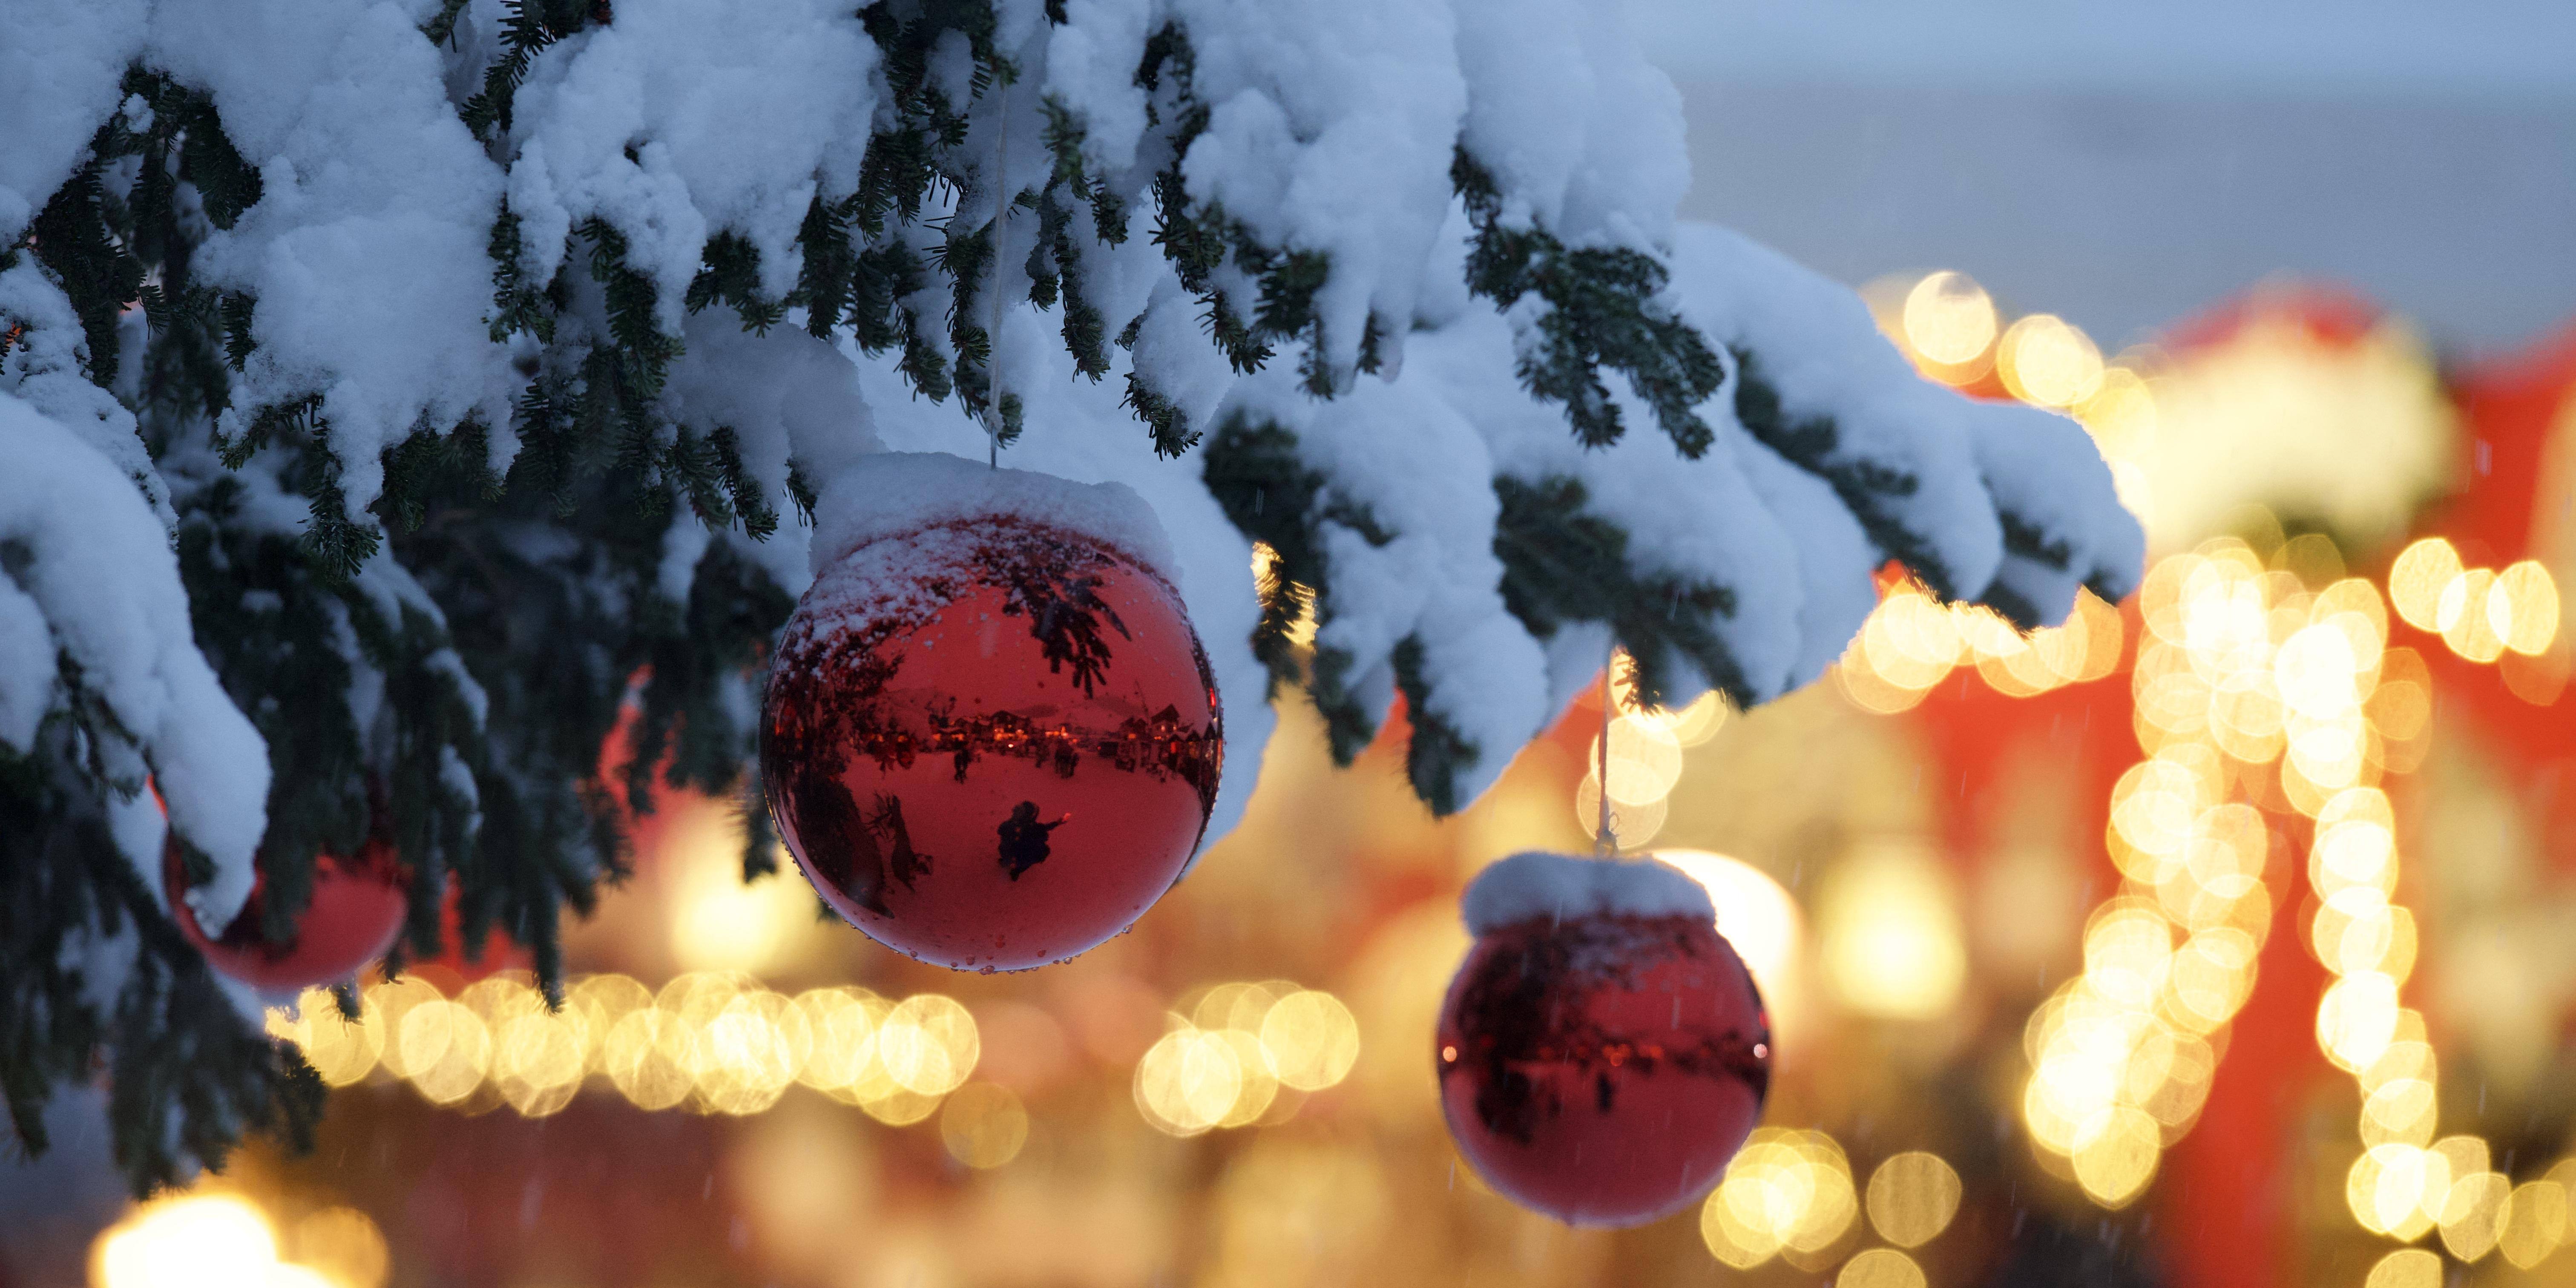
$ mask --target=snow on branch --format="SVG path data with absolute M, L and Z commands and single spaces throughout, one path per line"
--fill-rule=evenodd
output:
M 95 785 L 125 802 L 140 800 L 149 784 L 168 808 L 171 828 L 212 861 L 212 877 L 192 890 L 198 914 L 213 926 L 228 921 L 251 890 L 253 853 L 263 833 L 270 766 L 259 736 L 223 690 L 193 638 L 188 602 L 164 526 L 125 477 L 79 435 L 10 393 L 0 392 L 0 441 L 7 444 L 11 468 L 0 471 L 0 755 L 34 757 L 43 724 L 54 718 L 87 730 L 88 746 L 78 769 Z M 148 839 L 122 847 L 148 885 L 159 888 L 161 859 L 160 828 L 151 825 Z
M 557 910 L 587 907 L 655 781 L 749 791 L 753 685 L 807 572 L 819 488 L 895 451 L 938 451 L 1132 490 L 1153 509 L 1224 697 L 1233 742 L 1209 836 L 1241 817 L 1278 686 L 1303 687 L 1347 758 L 1404 702 L 1412 786 L 1438 812 L 1464 807 L 1623 644 L 1646 700 L 1681 703 L 1712 687 L 1752 705 L 1814 680 L 1856 631 L 1891 560 L 1943 597 L 1988 603 L 2025 627 L 2062 618 L 2079 586 L 2118 598 L 2138 577 L 2143 540 L 2079 427 L 2033 409 L 1974 404 L 1917 378 L 1850 293 L 1724 231 L 1674 223 L 1689 178 L 1678 96 L 1604 0 L 99 0 L 18 0 L 0 26 L 0 491 L 0 745 L 94 751 L 81 770 L 129 797 L 153 769 L 181 835 L 220 861 L 211 901 L 239 900 L 268 801 L 282 896 L 310 855 L 381 822 L 429 885 L 452 875 L 467 933 L 502 926 L 553 976 Z M 596 750 L 622 726 L 634 759 L 610 775 Z M 436 903 L 418 901 L 409 943 L 437 942 Z M 755 808 L 747 866 L 771 849 Z

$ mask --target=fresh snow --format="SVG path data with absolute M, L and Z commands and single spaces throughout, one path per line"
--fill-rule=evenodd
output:
M 246 900 L 253 880 L 252 857 L 264 830 L 270 768 L 264 742 L 224 692 L 194 641 L 186 596 L 165 528 L 128 479 L 79 434 L 42 414 L 25 399 L 0 391 L 0 443 L 7 444 L 9 468 L 0 471 L 0 548 L 16 552 L 0 579 L 0 740 L 19 753 L 30 751 L 38 722 L 64 697 L 57 692 L 55 656 L 68 659 L 132 742 L 101 739 L 100 751 L 129 799 L 124 823 L 152 808 L 140 793 L 148 773 L 179 832 L 214 859 L 215 875 L 188 895 L 202 923 L 218 933 Z M 148 889 L 162 885 L 159 829 L 147 824 L 115 830 Z
M 1250 553 L 1202 481 L 1205 451 L 1166 461 L 1121 400 L 1133 375 L 1207 433 L 1238 417 L 1286 427 L 1329 504 L 1365 508 L 1384 541 L 1320 512 L 1334 610 L 1320 641 L 1352 657 L 1355 692 L 1391 701 L 1397 648 L 1418 641 L 1428 710 L 1470 746 L 1454 794 L 1471 799 L 1602 665 L 1607 632 L 1580 622 L 1539 640 L 1503 605 L 1493 480 L 1579 482 L 1594 514 L 1626 529 L 1631 573 L 1725 588 L 1734 605 L 1714 623 L 1757 700 L 1814 680 L 1870 611 L 1889 532 L 1934 558 L 1962 598 L 1997 589 L 2057 620 L 2082 582 L 2118 594 L 2136 579 L 2143 544 L 2083 430 L 2062 416 L 1970 402 L 1918 378 L 1847 291 L 1730 232 L 1672 219 L 1690 181 L 1679 100 L 1614 3 L 1572 0 L 1340 0 L 1294 7 L 1197 0 L 1068 0 L 1056 25 L 1041 0 L 998 0 L 994 40 L 1018 72 L 978 95 L 962 37 L 932 51 L 928 79 L 968 123 L 908 243 L 930 262 L 944 220 L 972 230 L 1003 212 L 997 273 L 957 298 L 935 270 L 910 299 L 931 350 L 950 360 L 950 309 L 983 326 L 995 299 L 1024 301 L 1041 217 L 1016 203 L 1052 173 L 1042 105 L 1079 132 L 1086 176 L 1126 203 L 1126 238 L 1113 244 L 1076 200 L 1066 230 L 1081 271 L 1064 282 L 1134 340 L 1097 383 L 1074 372 L 1058 309 L 1000 308 L 994 375 L 1025 407 L 1026 433 L 987 471 L 985 430 L 956 406 L 920 398 L 886 355 L 810 338 L 798 313 L 755 335 L 721 306 L 687 316 L 681 302 L 712 237 L 730 232 L 759 251 L 758 291 L 777 299 L 797 281 L 796 234 L 811 202 L 854 192 L 869 128 L 893 111 L 886 68 L 849 8 L 814 0 L 619 0 L 614 18 L 536 55 L 505 138 L 477 141 L 456 114 L 498 51 L 502 5 L 472 0 L 448 48 L 420 38 L 429 1 L 215 0 L 152 4 L 23 0 L 0 30 L 0 108 L 14 140 L 0 163 L 0 237 L 23 227 L 117 105 L 117 76 L 136 59 L 210 94 L 265 195 L 197 258 L 206 282 L 256 295 L 256 341 L 225 429 L 267 405 L 319 395 L 352 516 L 369 523 L 387 445 L 478 419 L 508 465 L 511 401 L 608 325 L 573 230 L 594 217 L 619 230 L 655 294 L 653 320 L 680 345 L 656 410 L 697 435 L 725 427 L 783 522 L 751 555 L 792 592 L 868 536 L 980 506 L 1042 507 L 1160 567 L 1184 596 L 1224 694 L 1231 747 L 1210 837 L 1238 820 L 1271 727 Z M 43 271 L 27 263 L 0 279 L 0 311 L 30 328 L 0 377 L 11 457 L 31 462 L 0 483 L 0 524 L 37 550 L 39 575 L 0 582 L 0 732 L 24 735 L 51 680 L 42 641 L 116 654 L 94 672 L 159 761 L 177 826 L 232 865 L 258 838 L 257 742 L 202 672 L 166 550 L 164 487 L 121 407 L 79 384 L 76 329 Z M 1659 255 L 1673 272 L 1662 302 L 1723 348 L 1752 352 L 1792 416 L 1834 425 L 1821 457 L 1791 461 L 1736 423 L 1732 382 L 1699 410 L 1716 442 L 1683 460 L 1617 375 L 1607 381 L 1631 429 L 1609 448 L 1579 447 L 1560 409 L 1525 393 L 1513 364 L 1546 305 L 1531 296 L 1505 314 L 1461 285 L 1469 233 L 1449 176 L 1461 140 L 1497 175 L 1505 226 Z M 1285 340 L 1263 370 L 1233 371 L 1154 239 L 1154 175 L 1175 164 L 1186 191 L 1274 250 L 1325 255 L 1320 334 Z M 524 280 L 573 285 L 555 344 L 493 336 L 492 229 L 505 201 L 521 223 Z M 1133 81 L 1149 36 L 1171 23 L 1185 29 L 1206 130 L 1173 156 L 1174 70 L 1157 99 Z M 667 540 L 657 594 L 680 600 L 713 534 L 683 518 Z M 127 567 L 72 604 L 44 577 L 64 559 Z M 825 493 L 814 527 L 801 525 L 785 495 L 791 464 Z M 1213 274 L 1232 309 L 1255 310 L 1255 280 L 1229 261 Z M 36 474 L 117 483 L 120 511 L 66 482 L 34 488 Z M 1824 474 L 1910 479 L 1861 498 Z M 1371 319 L 1381 328 L 1378 373 L 1356 370 Z M 2054 556 L 2005 550 L 2006 517 Z M 1311 359 L 1336 396 L 1310 395 L 1298 370 Z M 1678 702 L 1719 678 L 1684 673 Z M 239 894 L 229 874 L 207 909 Z
M 1480 871 L 1463 894 L 1462 913 L 1469 932 L 1479 936 L 1535 919 L 1560 920 L 1593 915 L 1686 916 L 1714 922 L 1716 912 L 1706 888 L 1678 869 L 1654 859 L 1588 858 L 1531 850 L 1496 861 Z
M 887 537 L 905 535 L 927 527 L 1006 515 L 1087 535 L 1113 547 L 1170 581 L 1177 567 L 1170 545 L 1156 517 L 1132 488 L 1118 482 L 1080 483 L 1050 474 L 975 462 L 947 453 L 888 452 L 867 457 L 825 485 L 817 505 L 811 545 L 812 572 L 817 576 L 858 548 Z

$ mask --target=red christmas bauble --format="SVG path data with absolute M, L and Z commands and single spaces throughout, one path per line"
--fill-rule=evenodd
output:
M 172 914 L 182 934 L 218 972 L 258 989 L 280 991 L 322 986 L 347 979 L 391 948 L 407 913 L 407 886 L 391 845 L 370 839 L 353 858 L 316 855 L 311 898 L 288 940 L 273 943 L 263 937 L 266 874 L 256 875 L 248 899 L 219 936 L 208 937 L 184 897 L 187 879 L 175 836 L 165 850 L 165 883 Z
M 1771 1054 L 1766 1011 L 1748 970 L 1716 928 L 1705 890 L 1667 865 L 1523 854 L 1494 865 L 1469 890 L 1466 910 L 1476 938 L 1447 995 L 1435 1040 L 1444 1112 L 1461 1154 L 1494 1189 L 1527 1206 L 1574 1224 L 1621 1226 L 1649 1221 L 1684 1208 L 1711 1189 L 1759 1119 L 1768 1088 Z
M 768 802 L 786 846 L 825 901 L 872 938 L 921 960 L 960 969 L 1022 970 L 1067 959 L 1126 929 L 1175 881 L 1196 849 L 1212 809 L 1222 757 L 1220 709 L 1211 673 L 1177 594 L 1161 577 L 1112 545 L 1070 529 L 1006 514 L 930 525 L 864 544 L 819 575 L 784 632 L 766 690 L 761 758 Z

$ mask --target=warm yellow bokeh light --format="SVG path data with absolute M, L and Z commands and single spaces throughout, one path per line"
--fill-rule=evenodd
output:
M 2068 407 L 2091 398 L 2103 385 L 2105 367 L 2098 347 L 2083 331 L 2052 314 L 2035 314 L 2021 318 L 2003 333 L 1997 352 L 1997 368 L 2008 390 L 2023 401 L 2054 408 Z
M 1701 1214 L 1702 1239 L 1719 1261 L 1742 1270 L 1758 1265 L 1775 1255 L 1788 1255 L 1802 1268 L 1814 1268 L 1808 1258 L 1824 1255 L 1841 1242 L 1858 1217 L 1859 1203 L 1845 1153 L 1835 1141 L 1820 1132 L 1757 1128 L 1703 1204 Z
M 2419 630 L 2438 631 L 2442 594 L 2465 569 L 2456 549 L 2448 540 L 2436 537 L 2420 539 L 2405 548 L 2391 565 L 2388 580 L 2390 602 L 2402 618 Z
M 2494 572 L 2483 568 L 2472 568 L 2455 577 L 2443 588 L 2436 606 L 2436 625 L 2448 646 L 2461 657 L 2481 664 L 2498 660 L 2507 647 L 2488 603 L 2497 583 Z
M 2137 1197 L 2155 1175 L 2161 1152 L 2161 1132 L 2155 1119 L 2140 1109 L 2121 1104 L 2102 1111 L 2078 1131 L 2071 1159 L 2077 1180 L 2088 1196 L 2105 1207 L 2120 1208 Z
M 2570 1209 L 2566 1189 L 2555 1180 L 2545 1179 L 2518 1186 L 2511 1194 L 2497 1249 L 2515 1267 L 2528 1270 L 2544 1261 L 2567 1241 Z
M 794 864 L 779 850 L 774 872 L 755 881 L 744 881 L 742 829 L 728 811 L 702 801 L 674 806 L 661 853 L 673 883 L 669 899 L 669 944 L 683 970 L 768 973 L 814 949 L 826 929 L 817 919 L 810 885 L 794 876 Z
M 1259 1028 L 1259 1043 L 1273 1076 L 1285 1085 L 1303 1091 L 1320 1091 L 1342 1081 L 1356 1062 L 1360 1047 L 1358 1025 L 1348 1008 L 1331 994 L 1305 989 L 1272 1003 Z
M 2316 1028 L 2320 1049 L 2340 1067 L 2352 1072 L 2375 1062 L 2395 1037 L 2399 1009 L 2397 987 L 2391 978 L 2373 971 L 2346 976 L 2329 988 L 2319 1005 Z
M 1902 314 L 1902 329 L 1907 344 L 1923 358 L 1942 366 L 1957 367 L 1973 363 L 1984 357 L 1998 335 L 1998 319 L 1992 299 L 1984 289 L 1964 273 L 1943 270 L 1926 276 L 1907 293 Z
M 616 1089 L 638 1108 L 657 1110 L 671 1108 L 687 1098 L 694 1084 L 685 1062 L 673 1054 L 685 1040 L 685 1025 L 677 1018 L 650 1007 L 627 1013 L 609 1030 L 602 1042 L 601 1063 Z
M 1223 1121 L 1241 1092 L 1243 1073 L 1232 1046 L 1217 1035 L 1190 1026 L 1164 1034 L 1145 1054 L 1137 1065 L 1133 1085 L 1134 1100 L 1150 1124 L 1172 1135 L 1188 1136 L 1203 1133 Z
M 1962 1186 L 1959 1176 L 1947 1162 L 1930 1153 L 1917 1151 L 1898 1154 L 1881 1163 L 1871 1176 L 1867 1194 L 1867 1212 L 1872 1225 L 1888 1242 L 1907 1248 L 1917 1247 L 1939 1235 L 1949 1224 L 1961 1202 Z
M 364 1079 L 374 1068 L 384 1047 L 384 1024 L 375 1009 L 362 1007 L 360 1020 L 351 1021 L 342 1016 L 332 993 L 321 989 L 305 989 L 298 997 L 292 1014 L 279 1008 L 268 1012 L 268 1030 L 272 1035 L 294 1041 L 327 1084 L 335 1087 L 351 1085 Z
M 2496 1248 L 2507 1219 L 2513 1187 L 2510 1179 L 2494 1171 L 2478 1171 L 2456 1176 L 2440 1205 L 2438 1223 L 2441 1243 L 2452 1256 L 2464 1262 L 2475 1262 Z
M 1803 918 L 1795 898 L 1770 875 L 1740 859 L 1707 851 L 1659 849 L 1652 856 L 1682 871 L 1707 890 L 1716 911 L 1717 928 L 1739 954 L 1775 1013 L 1793 989 L 1792 973 L 1801 948 L 1804 931 Z
M 896 1085 L 920 1095 L 940 1096 L 964 1083 L 973 1071 L 980 1054 L 980 1040 L 974 1020 L 963 1005 L 943 995 L 926 994 L 905 998 L 884 1020 L 877 1036 L 877 1058 Z
M 2488 598 L 2489 626 L 2511 651 L 2535 657 L 2547 651 L 2557 637 L 2561 611 L 2560 600 L 2548 568 L 2536 560 L 2523 560 L 2502 570 Z
M 320 1272 L 335 1288 L 383 1288 L 390 1269 L 390 1253 L 384 1236 L 376 1222 L 365 1213 L 351 1207 L 337 1206 L 316 1210 L 295 1223 L 288 1247 L 295 1262 Z
M 2436 1124 L 2437 1102 L 2434 1084 L 2424 1079 L 2407 1077 L 2391 1079 L 2370 1091 L 2363 1103 L 2360 1132 L 2365 1147 L 2393 1143 L 2421 1147 L 2431 1143 Z
M 1925 1288 L 1926 1278 L 1921 1268 L 1906 1254 L 1890 1249 L 1867 1249 L 1854 1256 L 1834 1278 L 1834 1288 Z
M 1683 765 L 1683 745 L 1665 721 L 1650 715 L 1628 714 L 1611 721 L 1608 730 L 1607 781 L 1612 802 L 1624 805 L 1644 805 L 1664 798 L 1678 781 Z M 1586 753 L 1586 765 L 1602 766 L 1602 737 L 1595 735 Z
M 265 1216 L 247 1201 L 227 1194 L 200 1194 L 149 1203 L 102 1235 L 93 1252 L 93 1271 L 101 1288 L 265 1288 L 278 1264 L 276 1238 Z
M 2371 1147 L 2353 1165 L 2346 1177 L 2346 1202 L 2357 1222 L 2369 1231 L 2411 1242 L 2431 1229 L 2441 1204 L 2448 1198 L 2452 1177 L 2449 1160 L 2437 1151 L 2393 1143 Z
M 2438 1255 L 2419 1249 L 2401 1249 L 2387 1254 L 2372 1267 L 2365 1281 L 2365 1288 L 2442 1288 L 2444 1281 L 2443 1265 Z
M 1030 1119 L 1018 1095 L 997 1083 L 969 1083 L 948 1097 L 940 1114 L 940 1130 L 947 1152 L 959 1162 L 976 1169 L 999 1168 L 1016 1158 L 1027 1140 Z
M 490 1032 L 483 1019 L 471 1007 L 453 1001 L 433 1000 L 414 1006 L 404 1014 L 396 1031 L 409 1071 L 407 1077 L 424 1097 L 439 1105 L 456 1104 L 471 1095 L 488 1071 L 492 1046 Z
M 1833 987 L 1852 1008 L 1867 1015 L 1918 1020 L 1945 1015 L 1955 1003 L 1965 980 L 1966 955 L 1956 893 L 1949 872 L 1920 840 L 1883 837 L 1860 845 L 1829 872 L 1817 904 L 1824 970 Z

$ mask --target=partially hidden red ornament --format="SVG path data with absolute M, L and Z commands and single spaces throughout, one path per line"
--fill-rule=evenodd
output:
M 257 989 L 279 991 L 318 987 L 345 980 L 387 952 L 400 931 L 408 907 L 407 884 L 391 844 L 371 838 L 351 857 L 316 855 L 311 899 L 287 940 L 274 943 L 264 937 L 267 876 L 256 874 L 248 899 L 219 935 L 208 937 L 184 896 L 188 885 L 175 835 L 165 850 L 165 883 L 172 915 L 185 939 L 220 973 Z
M 1770 1081 L 1771 1051 L 1767 1013 L 1748 970 L 1720 933 L 1706 891 L 1680 871 L 1658 862 L 1583 859 L 1527 852 L 1488 867 L 1465 894 L 1465 914 L 1476 939 L 1450 987 L 1437 1029 L 1438 1069 L 1445 1116 L 1462 1156 L 1494 1189 L 1523 1205 L 1578 1225 L 1627 1226 L 1649 1221 L 1689 1206 L 1713 1187 L 1760 1117 Z
M 1212 808 L 1222 760 L 1220 708 L 1211 673 L 1176 591 L 1158 574 L 1119 546 L 1083 531 L 1011 512 L 940 519 L 867 541 L 820 572 L 784 631 L 765 692 L 761 756 L 768 803 L 786 846 L 827 903 L 872 938 L 921 960 L 958 969 L 1017 970 L 1065 960 L 1127 929 L 1177 879 L 1199 844 Z M 992 478 L 1025 489 L 1030 476 L 999 470 Z

